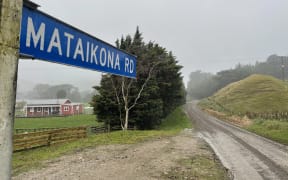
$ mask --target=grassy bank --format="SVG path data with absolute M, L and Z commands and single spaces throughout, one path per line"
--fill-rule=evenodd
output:
M 55 128 L 70 127 L 89 126 L 94 126 L 98 125 L 95 115 L 74 115 L 76 116 L 58 117 L 53 117 L 33 118 L 16 118 L 14 128 L 17 129 L 28 129 L 47 128 Z
M 288 145 L 288 122 L 286 121 L 273 120 L 263 119 L 249 119 L 246 117 L 241 117 L 231 113 L 225 113 L 222 111 L 215 111 L 214 107 L 212 112 L 210 107 L 204 107 L 202 103 L 202 109 L 203 109 L 207 112 L 213 116 L 217 117 L 219 119 L 230 122 L 231 123 L 246 129 L 247 130 L 259 135 L 275 141 L 283 144 Z
M 53 146 L 36 149 L 22 152 L 18 152 L 13 154 L 13 174 L 15 175 L 28 170 L 32 168 L 41 167 L 44 161 L 54 159 L 63 155 L 79 151 L 83 150 L 82 149 L 95 147 L 99 145 L 116 144 L 128 144 L 142 142 L 148 139 L 155 138 L 170 136 L 174 135 L 178 133 L 185 128 L 191 128 L 191 122 L 186 116 L 182 109 L 183 108 L 178 108 L 166 118 L 163 120 L 163 124 L 159 128 L 159 130 L 141 131 L 125 131 L 127 132 L 120 131 L 102 134 L 89 136 L 88 138 L 80 140 L 70 143 L 62 144 L 57 146 Z
M 278 142 L 283 144 L 288 145 L 288 122 L 284 122 L 275 120 L 261 120 L 257 119 L 259 120 L 254 120 L 252 124 L 246 128 L 248 130 L 260 135 Z

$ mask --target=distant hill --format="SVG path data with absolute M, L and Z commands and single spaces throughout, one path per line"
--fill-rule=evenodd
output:
M 266 112 L 288 112 L 288 83 L 275 78 L 271 76 L 263 75 L 252 75 L 244 79 L 233 83 L 232 83 L 221 89 L 212 96 L 199 103 L 202 105 L 219 111 L 226 112 L 231 112 L 235 114 L 239 113 L 244 114 L 248 112 L 253 112 L 257 113 Z
M 281 80 L 288 80 L 288 56 L 284 56 L 270 55 L 265 62 L 257 62 L 253 65 L 254 64 L 237 64 L 234 68 L 230 69 L 223 70 L 215 74 L 198 71 L 191 72 L 189 76 L 189 81 L 187 85 L 187 100 L 196 99 L 200 99 L 208 97 L 212 95 L 220 89 L 226 86 L 231 83 L 244 79 L 251 75 L 256 74 L 268 75 L 272 76 Z

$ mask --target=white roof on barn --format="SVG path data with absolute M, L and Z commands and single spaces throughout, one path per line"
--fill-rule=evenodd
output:
M 56 105 L 65 104 L 65 103 L 69 104 L 72 102 L 68 99 L 38 99 L 34 100 L 26 100 L 27 106 L 32 105 L 32 106 L 35 105 Z

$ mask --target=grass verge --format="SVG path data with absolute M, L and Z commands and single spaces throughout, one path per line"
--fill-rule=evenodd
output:
M 92 135 L 85 139 L 83 139 L 69 143 L 53 146 L 40 148 L 27 151 L 19 152 L 13 154 L 13 176 L 18 174 L 29 170 L 32 168 L 42 167 L 44 165 L 43 161 L 51 160 L 61 156 L 67 154 L 83 150 L 83 149 L 95 147 L 99 145 L 118 144 L 128 144 L 142 142 L 149 139 L 153 138 L 157 138 L 175 135 L 185 128 L 191 128 L 191 122 L 180 107 L 168 116 L 168 117 L 164 119 L 162 124 L 159 128 L 159 130 L 141 131 L 120 131 L 102 134 L 96 135 Z
M 236 115 L 233 115 L 222 112 L 216 111 L 201 105 L 202 109 L 209 113 L 211 115 L 221 120 L 226 121 L 235 125 L 239 127 L 241 127 L 249 131 L 259 135 L 283 144 L 288 145 L 288 122 L 286 121 L 274 120 L 252 119 L 253 120 L 246 118 L 248 117 L 240 117 Z
M 186 128 L 192 128 L 192 124 L 191 122 L 185 113 L 182 108 L 178 108 L 174 110 L 174 112 L 167 116 L 162 122 L 162 123 L 159 128 L 160 130 L 169 131 L 176 133 L 177 133 Z
M 167 172 L 162 174 L 162 178 L 165 179 L 182 179 L 190 179 L 221 180 L 226 180 L 230 179 L 226 169 L 224 168 L 219 160 L 214 153 L 199 153 L 187 158 L 179 160 L 176 167 L 172 168 Z M 209 145 L 203 145 L 206 146 L 201 148 L 206 150 L 211 151 L 211 148 L 207 146 Z
M 255 133 L 267 138 L 268 138 L 283 144 L 288 145 L 288 122 L 284 122 L 275 120 L 261 120 L 257 119 L 259 120 L 254 120 L 252 124 L 246 128 L 248 130 Z

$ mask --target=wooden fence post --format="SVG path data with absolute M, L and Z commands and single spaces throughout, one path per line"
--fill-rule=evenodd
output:
M 50 146 L 51 145 L 52 133 L 50 132 L 48 136 L 48 141 L 47 145 Z

